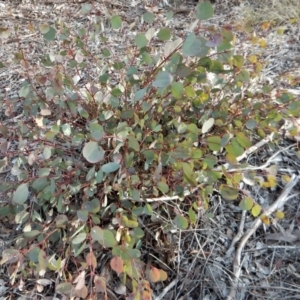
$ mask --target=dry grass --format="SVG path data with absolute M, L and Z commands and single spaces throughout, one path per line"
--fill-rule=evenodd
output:
M 281 25 L 291 23 L 300 23 L 300 9 L 299 0 L 247 0 L 245 1 L 241 1 L 241 5 L 237 9 L 240 18 L 245 21 L 248 26 L 253 26 L 261 24 L 263 22 L 271 22 L 275 25 Z

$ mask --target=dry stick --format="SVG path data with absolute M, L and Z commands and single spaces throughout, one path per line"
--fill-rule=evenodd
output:
M 252 226 L 244 235 L 236 251 L 236 254 L 233 266 L 233 274 L 234 276 L 232 284 L 229 295 L 228 294 L 227 300 L 234 300 L 237 288 L 240 275 L 241 267 L 241 254 L 248 240 L 262 223 L 261 219 L 257 218 L 254 222 Z M 293 174 L 290 181 L 288 182 L 278 198 L 268 209 L 264 211 L 264 215 L 267 216 L 271 215 L 278 207 L 282 207 L 288 199 L 288 195 L 293 188 L 297 183 L 300 177 Z
M 232 241 L 232 242 L 229 248 L 226 253 L 225 257 L 229 258 L 234 250 L 235 244 L 240 240 L 244 233 L 244 228 L 246 217 L 246 210 L 243 210 L 239 227 L 238 232 Z
M 165 295 L 167 293 L 176 285 L 179 280 L 178 278 L 174 280 L 168 285 L 168 286 L 164 288 L 160 295 L 155 298 L 155 300 L 159 300 L 163 299 L 163 298 Z

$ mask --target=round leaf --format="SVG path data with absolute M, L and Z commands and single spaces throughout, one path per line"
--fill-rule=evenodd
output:
M 91 142 L 86 143 L 83 149 L 82 153 L 84 157 L 88 162 L 92 163 L 96 163 L 102 160 L 104 156 L 105 153 L 103 149 L 99 146 L 97 142 L 93 141 L 89 141 Z
M 22 183 L 24 184 L 19 185 L 15 192 L 13 196 L 13 202 L 16 204 L 24 204 L 27 199 L 29 195 L 28 184 L 26 183 Z
M 50 27 L 48 31 L 44 34 L 43 33 L 44 38 L 48 41 L 51 41 L 55 39 L 56 31 L 53 27 Z
M 122 19 L 118 16 L 113 16 L 110 21 L 111 25 L 114 29 L 119 29 L 122 25 Z
M 162 28 L 162 30 L 161 28 L 157 35 L 158 38 L 163 41 L 169 40 L 171 36 L 171 32 L 170 30 L 166 28 Z
M 94 241 L 98 241 L 99 243 L 105 247 L 112 247 L 116 245 L 116 240 L 114 236 L 111 231 L 107 230 L 103 230 L 99 227 L 98 226 L 94 226 L 91 231 L 91 236 Z
M 157 74 L 157 75 L 154 82 L 151 84 L 155 87 L 162 88 L 164 88 L 168 86 L 172 83 L 173 79 L 173 76 L 169 73 L 165 71 L 162 71 Z
M 211 136 L 207 138 L 208 145 L 210 149 L 210 150 L 215 151 L 220 151 L 221 147 L 221 138 L 218 136 Z
M 138 47 L 141 48 L 146 47 L 148 43 L 148 41 L 145 35 L 141 33 L 138 33 L 135 38 L 135 42 Z
M 110 262 L 110 265 L 113 271 L 114 270 L 119 276 L 123 271 L 123 260 L 119 257 L 113 257 Z
M 285 215 L 284 212 L 280 211 L 276 211 L 275 216 L 277 217 L 275 218 L 282 219 L 286 216 Z
M 174 221 L 175 224 L 179 229 L 184 230 L 188 228 L 188 223 L 187 219 L 179 215 L 176 215 L 176 216 L 173 221 Z
M 220 187 L 220 192 L 222 197 L 226 200 L 233 200 L 237 199 L 238 195 L 238 190 L 235 189 L 229 186 L 222 184 Z
M 252 208 L 251 212 L 254 217 L 256 217 L 260 214 L 261 210 L 261 206 L 257 204 L 255 204 Z
M 253 205 L 254 204 L 252 199 L 247 197 L 241 201 L 239 205 L 239 206 L 242 210 L 246 210 L 248 211 L 252 209 Z
M 197 5 L 196 10 L 196 16 L 198 20 L 206 20 L 212 17 L 214 12 L 214 10 L 212 4 L 211 5 L 210 1 L 205 1 Z
M 160 281 L 160 275 L 161 277 L 160 270 L 154 267 L 152 267 L 149 272 L 149 277 L 150 281 L 154 283 Z
M 148 23 L 152 23 L 154 20 L 154 16 L 151 12 L 147 12 L 143 14 L 143 20 Z

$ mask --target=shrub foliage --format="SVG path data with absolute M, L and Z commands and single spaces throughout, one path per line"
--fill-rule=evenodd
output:
M 15 58 L 28 75 L 19 92 L 22 102 L 22 116 L 12 125 L 6 122 L 0 125 L 0 133 L 8 142 L 0 163 L 2 169 L 13 163 L 11 174 L 16 176 L 18 182 L 2 181 L 0 187 L 11 199 L 11 203 L 0 207 L 0 216 L 14 215 L 15 222 L 22 231 L 13 248 L 5 249 L 0 263 L 8 267 L 11 284 L 34 275 L 37 279 L 36 287 L 41 289 L 53 283 L 49 279 L 52 273 L 57 275 L 55 290 L 61 294 L 85 298 L 96 293 L 107 293 L 107 285 L 111 280 L 109 268 L 120 283 L 118 291 L 129 299 L 151 299 L 152 292 L 150 284 L 168 279 L 168 274 L 156 266 L 147 264 L 144 258 L 147 223 L 157 221 L 164 234 L 194 227 L 197 223 L 199 208 L 209 211 L 211 194 L 216 192 L 229 201 L 238 200 L 241 208 L 248 210 L 256 217 L 261 216 L 266 224 L 270 220 L 263 216 L 263 208 L 240 189 L 240 182 L 271 188 L 277 186 L 277 180 L 273 173 L 261 175 L 239 159 L 256 141 L 271 134 L 273 138 L 268 145 L 272 148 L 280 136 L 278 131 L 285 116 L 297 116 L 300 104 L 288 93 L 277 93 L 274 100 L 268 86 L 255 86 L 255 80 L 262 67 L 258 59 L 235 54 L 233 46 L 234 34 L 230 27 L 215 28 L 204 23 L 214 14 L 210 2 L 202 2 L 196 7 L 195 17 L 198 22 L 185 39 L 175 37 L 168 28 L 154 28 L 155 18 L 150 12 L 144 13 L 145 31 L 135 35 L 133 47 L 124 58 L 117 58 L 111 53 L 109 39 L 101 34 L 100 20 L 96 18 L 89 30 L 82 28 L 74 33 L 64 23 L 58 22 L 53 25 L 42 24 L 39 31 L 50 46 L 53 40 L 59 41 L 60 48 L 45 54 L 40 62 L 45 68 L 45 73 L 34 76 L 29 75 L 33 67 L 20 48 Z M 94 53 L 89 44 L 98 39 L 104 45 L 99 56 Z M 110 19 L 112 29 L 119 31 L 123 21 L 118 15 Z M 9 104 L 6 118 L 15 118 L 18 107 Z M 91 5 L 83 4 L 81 14 L 88 15 L 92 9 Z M 160 53 L 155 52 L 156 43 L 160 43 Z M 3 102 L 10 103 L 10 98 Z

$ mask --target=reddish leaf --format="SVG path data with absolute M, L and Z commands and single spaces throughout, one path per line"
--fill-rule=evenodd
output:
M 160 270 L 154 267 L 151 267 L 150 271 L 149 272 L 149 277 L 150 281 L 154 283 L 160 281 Z
M 95 256 L 93 252 L 89 252 L 91 253 L 88 253 L 86 257 L 86 261 L 88 265 L 93 267 L 95 270 L 97 263 L 97 261 Z
M 123 260 L 119 257 L 116 256 L 111 259 L 110 264 L 111 268 L 119 275 L 123 272 Z

